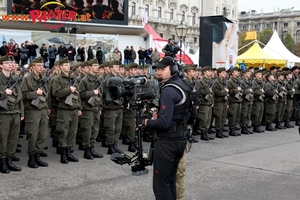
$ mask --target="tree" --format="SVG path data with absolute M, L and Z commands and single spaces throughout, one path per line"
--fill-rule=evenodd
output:
M 296 56 L 300 56 L 300 43 L 296 43 L 293 45 L 293 49 L 292 54 L 293 52 Z
M 283 40 L 283 43 L 288 50 L 292 52 L 293 50 L 294 44 L 294 40 L 289 32 L 287 32 Z
M 259 34 L 257 39 L 262 43 L 265 45 L 266 45 L 272 36 L 273 34 L 273 30 L 269 28 L 266 29 L 259 33 Z M 259 45 L 263 48 L 265 46 L 261 45 Z
M 246 32 L 241 32 L 239 35 L 238 45 L 238 49 L 241 49 L 238 51 L 238 55 L 240 55 L 247 51 L 252 45 L 251 44 L 247 46 L 245 46 L 254 40 L 245 40 L 246 36 Z

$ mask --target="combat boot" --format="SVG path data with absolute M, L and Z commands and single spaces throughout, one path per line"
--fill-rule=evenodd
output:
M 122 144 L 126 145 L 130 145 L 130 141 L 127 136 L 123 136 L 122 143 Z
M 6 158 L 0 158 L 0 172 L 5 174 L 9 174 L 10 172 L 10 170 L 8 168 Z
M 30 155 L 29 156 L 28 165 L 27 163 L 28 167 L 33 168 L 38 168 L 38 164 L 36 163 L 35 156 L 34 154 Z
M 247 135 L 251 134 L 247 131 L 246 127 L 242 126 L 244 127 L 240 127 L 242 128 L 241 133 Z
M 20 158 L 15 156 L 14 154 L 13 156 L 11 156 L 12 161 L 20 161 Z
M 85 150 L 83 147 L 82 143 L 77 144 L 79 145 L 78 148 L 78 150 L 83 150 L 81 151 Z
M 103 155 L 98 153 L 94 150 L 94 146 L 91 146 L 90 148 L 91 154 L 92 154 L 94 158 L 103 158 Z
M 248 129 L 248 126 L 245 127 L 246 131 L 250 134 L 253 134 L 253 132 Z
M 62 149 L 64 148 L 58 147 L 56 149 L 56 153 L 60 155 L 61 155 Z
M 297 119 L 295 125 L 295 126 L 299 126 L 300 124 L 300 119 Z
M 282 130 L 283 128 L 280 122 L 276 122 L 276 124 L 275 128 L 278 129 Z
M 290 121 L 285 121 L 284 127 L 285 126 L 287 128 L 294 128 L 294 126 L 293 126 L 288 122 Z
M 275 131 L 276 129 L 272 127 L 272 124 L 271 123 L 267 123 L 266 126 L 266 131 Z
M 114 149 L 119 153 L 123 154 L 124 152 L 117 147 L 117 143 L 116 142 L 113 146 Z
M 234 126 L 233 128 L 230 128 L 229 131 L 229 135 L 232 136 L 238 136 L 235 131 L 236 130 Z
M 79 159 L 73 156 L 71 152 L 71 147 L 70 147 L 68 148 L 67 149 L 67 157 L 68 161 L 73 162 L 78 162 L 79 160 Z
M 200 139 L 205 141 L 209 141 L 209 137 L 207 135 L 207 131 L 205 131 L 201 133 L 201 138 Z
M 138 149 L 136 149 L 134 143 L 130 143 L 128 147 L 128 151 L 130 152 L 134 152 Z
M 224 138 L 221 132 L 221 130 L 216 129 L 216 138 L 220 138 L 223 139 Z
M 113 145 L 108 145 L 108 149 L 107 154 L 112 155 L 110 154 L 119 153 L 114 149 Z
M 61 157 L 60 162 L 64 164 L 68 164 L 68 161 L 66 153 L 67 153 L 67 149 L 65 148 L 60 148 L 61 150 L 60 149 L 61 155 L 60 153 Z
M 259 126 L 254 126 L 253 128 L 253 132 L 258 133 L 262 133 L 262 131 Z
M 10 171 L 22 171 L 22 168 L 20 167 L 18 167 L 12 163 L 12 158 L 10 157 L 8 158 L 7 159 L 7 166 Z
M 93 160 L 94 157 L 93 156 L 90 150 L 90 148 L 86 148 L 84 154 L 84 158 L 86 159 Z
M 105 140 L 103 141 L 102 142 L 102 147 L 105 147 L 106 148 L 110 146 L 106 144 Z
M 41 160 L 40 159 L 40 155 L 41 154 L 37 153 L 35 155 L 35 160 L 38 165 L 38 166 L 47 167 L 48 167 L 48 163 Z

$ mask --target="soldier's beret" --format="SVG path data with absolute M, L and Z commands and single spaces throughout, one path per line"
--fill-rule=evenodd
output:
M 144 67 L 142 65 L 138 65 L 137 68 L 138 69 L 142 69 Z
M 137 68 L 138 64 L 134 63 L 130 63 L 128 66 L 129 69 L 136 68 Z
M 267 73 L 265 77 L 267 79 L 272 75 L 274 74 L 270 73 Z
M 91 66 L 94 64 L 98 64 L 98 60 L 95 58 L 96 59 L 92 59 L 88 61 L 88 65 Z
M 59 61 L 59 65 L 63 65 L 65 63 L 69 63 L 69 61 L 66 57 L 65 59 L 63 59 Z
M 187 65 L 184 67 L 184 71 L 187 72 L 191 70 L 194 70 L 198 67 L 194 65 Z
M 283 71 L 279 71 L 281 72 L 277 72 L 277 76 L 285 76 L 285 72 Z
M 42 57 L 37 57 L 33 59 L 31 63 L 33 64 L 34 63 L 44 63 L 44 61 Z
M 100 64 L 99 67 L 99 69 L 104 68 L 104 64 Z
M 226 68 L 224 67 L 219 68 L 217 69 L 217 73 L 222 73 L 220 72 L 226 71 Z
M 110 66 L 110 62 L 108 61 L 107 61 L 103 63 L 103 67 L 109 67 Z
M 242 71 L 244 74 L 251 71 L 250 70 L 249 68 L 247 69 L 246 69 Z
M 218 69 L 216 68 L 212 68 L 212 71 L 216 71 Z
M 144 70 L 146 68 L 148 68 L 152 65 L 148 64 L 145 64 L 144 66 Z
M 256 70 L 255 69 L 254 74 L 263 73 L 263 71 L 261 70 Z
M 240 71 L 240 68 L 236 67 L 234 67 L 230 69 L 230 71 L 231 73 L 235 71 Z
M 54 67 L 55 66 L 59 65 L 59 61 L 55 61 L 54 63 Z
M 125 65 L 121 64 L 120 63 L 119 68 L 125 68 Z
M 110 66 L 117 65 L 119 65 L 119 61 L 115 60 L 114 60 L 110 62 Z
M 1 64 L 6 61 L 11 61 L 11 60 L 10 56 L 5 55 L 5 56 L 0 57 L 0 64 Z
M 290 69 L 293 71 L 297 69 L 299 69 L 299 67 L 298 66 L 294 66 Z
M 198 67 L 194 70 L 197 71 L 201 71 L 201 69 L 202 68 Z
M 282 68 L 282 71 L 289 71 L 291 70 L 287 67 Z
M 202 72 L 212 70 L 212 67 L 210 66 L 203 66 L 205 67 L 201 67 L 201 70 Z
M 271 66 L 270 68 L 270 72 L 271 71 L 275 69 L 277 69 L 279 68 L 275 66 Z
M 89 63 L 89 61 L 86 61 L 82 62 L 76 66 L 86 67 L 87 66 L 91 66 Z

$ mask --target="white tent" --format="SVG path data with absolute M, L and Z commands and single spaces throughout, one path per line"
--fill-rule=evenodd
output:
M 263 49 L 266 52 L 270 55 L 274 57 L 279 57 L 279 58 L 283 57 L 287 60 L 286 67 L 292 68 L 295 64 L 296 63 L 300 63 L 300 58 L 295 55 L 288 50 L 284 45 L 279 37 L 279 36 L 276 30 L 275 30 L 271 38 L 267 44 Z

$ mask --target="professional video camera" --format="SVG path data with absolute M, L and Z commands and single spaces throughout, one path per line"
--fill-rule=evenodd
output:
M 119 99 L 122 97 L 127 97 L 131 102 L 134 101 L 148 100 L 153 99 L 158 96 L 159 89 L 158 82 L 156 79 L 149 79 L 144 75 L 139 75 L 137 76 L 133 76 L 128 79 L 123 79 L 119 77 L 112 77 L 107 80 L 106 99 L 108 101 L 114 101 Z

